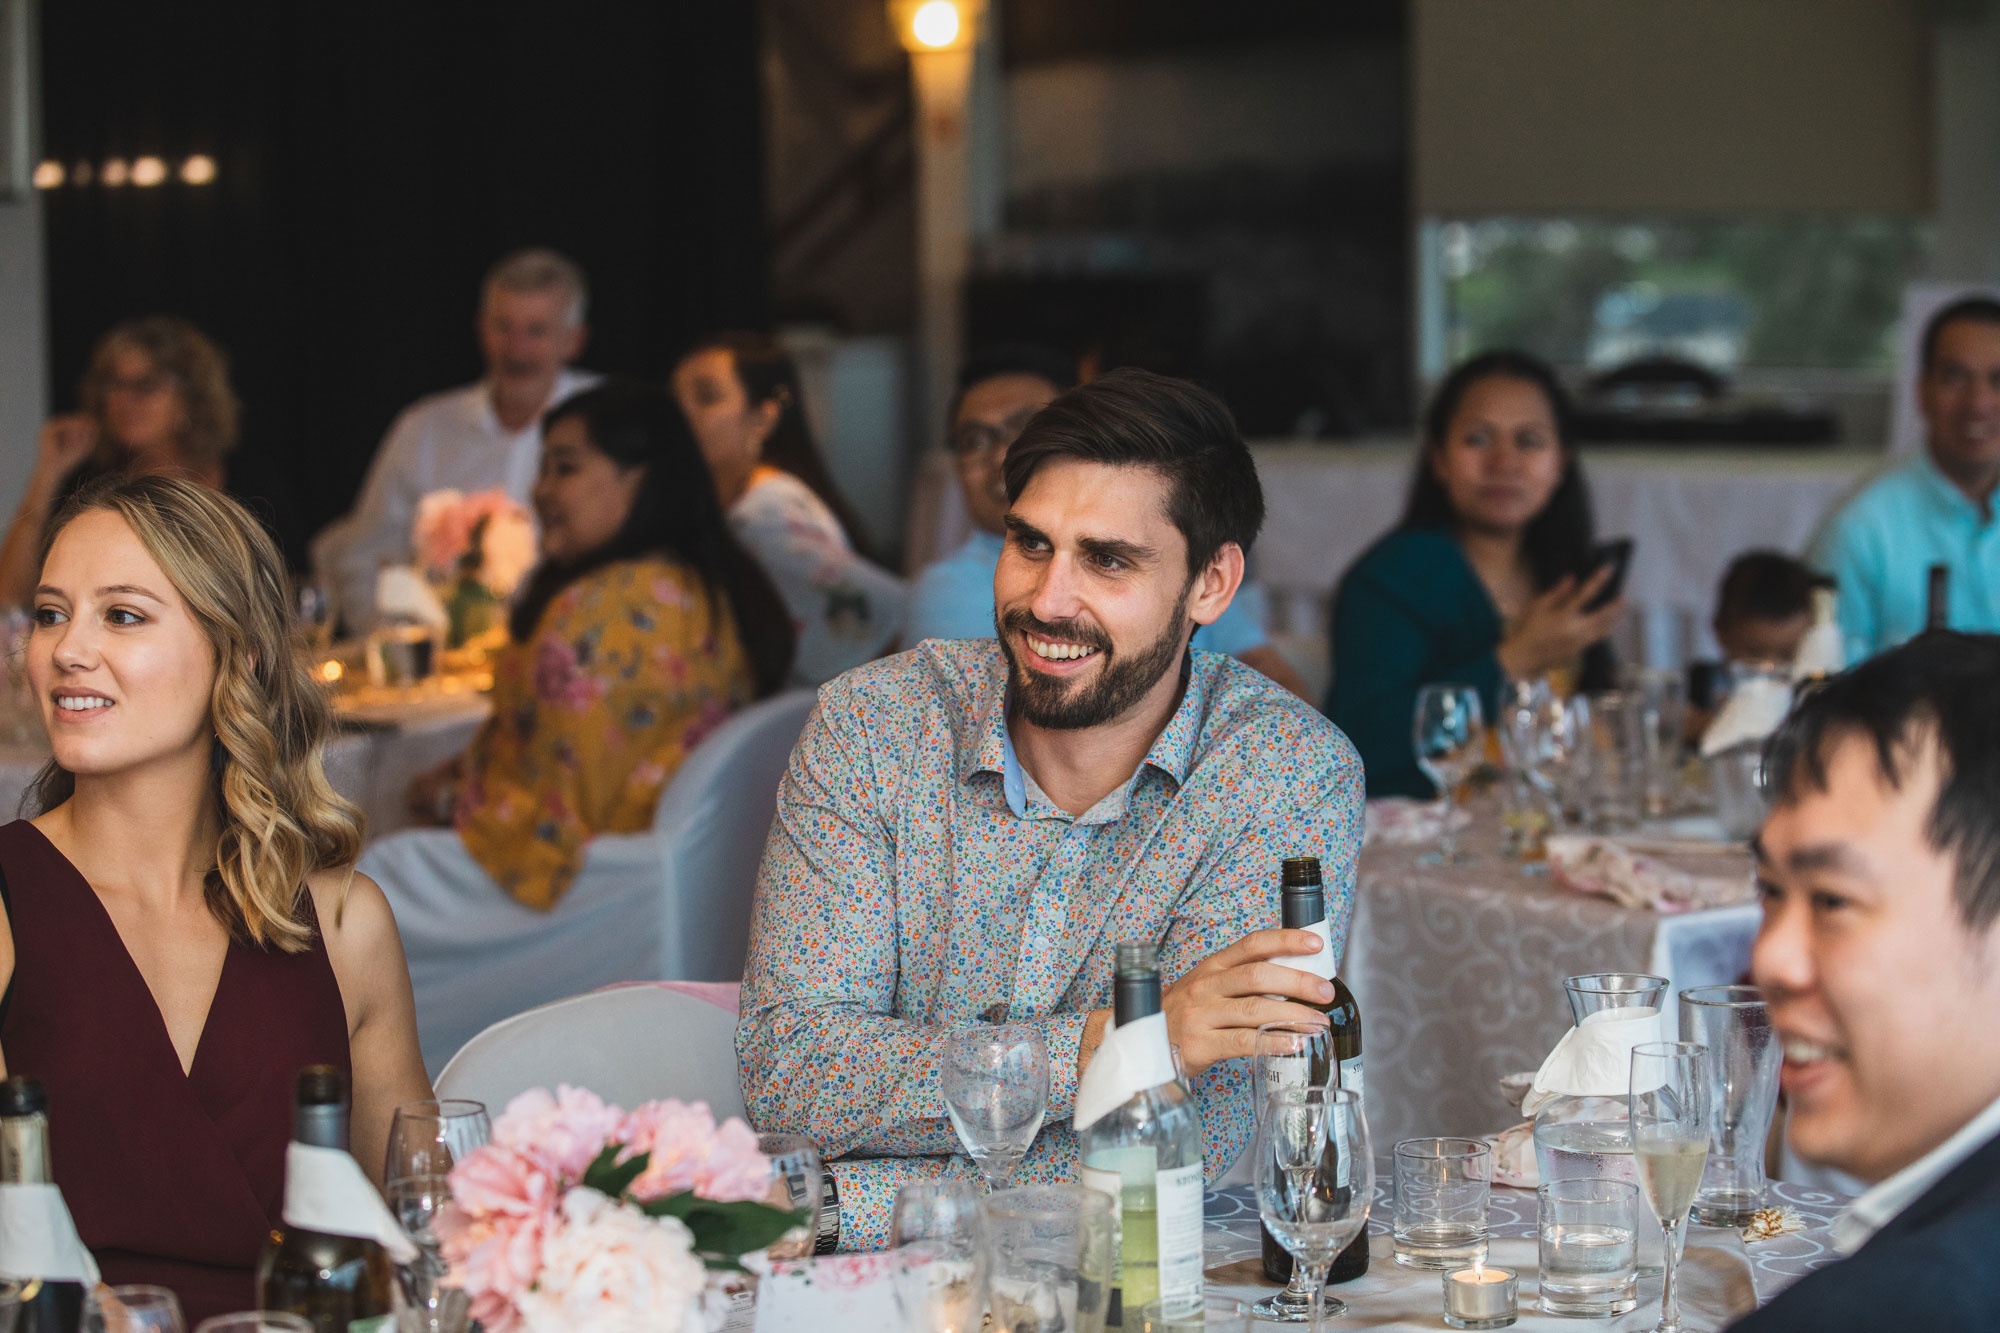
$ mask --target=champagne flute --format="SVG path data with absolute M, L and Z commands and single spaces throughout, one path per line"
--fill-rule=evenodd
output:
M 1271 1095 L 1259 1120 L 1254 1150 L 1257 1198 L 1263 1223 L 1308 1274 L 1314 1286 L 1310 1315 L 1313 1333 L 1320 1333 L 1324 1313 L 1345 1314 L 1345 1304 L 1335 1299 L 1329 1312 L 1323 1286 L 1331 1263 L 1366 1225 L 1374 1188 L 1372 1152 L 1360 1095 L 1349 1088 L 1285 1088 Z
M 1708 1095 L 1704 1045 L 1685 1042 L 1658 1042 L 1638 1044 L 1632 1050 L 1628 1112 L 1632 1148 L 1642 1188 L 1665 1232 L 1665 1273 L 1661 1318 L 1652 1333 L 1681 1333 L 1676 1281 L 1690 1209 L 1701 1182 L 1713 1125 L 1713 1110 Z
M 1333 1086 L 1337 1072 L 1330 1029 L 1278 1023 L 1261 1025 L 1257 1030 L 1253 1061 L 1252 1093 L 1260 1116 L 1272 1094 L 1290 1088 Z M 1292 1263 L 1290 1282 L 1280 1291 L 1253 1304 L 1252 1312 L 1260 1319 L 1276 1322 L 1304 1322 L 1310 1319 L 1315 1285 L 1305 1265 Z M 1280 1256 L 1285 1249 L 1266 1226 L 1261 1237 L 1268 1276 L 1274 1264 L 1282 1271 Z
M 1049 1058 L 1046 1043 L 1035 1030 L 1021 1026 L 975 1026 L 953 1033 L 945 1042 L 942 1096 L 958 1138 L 992 1190 L 1006 1189 L 1039 1131 L 1046 1112 L 1049 1082 Z
M 185 1333 L 186 1326 L 178 1299 L 172 1291 L 156 1285 L 126 1285 L 113 1287 L 98 1287 L 86 1296 L 80 1327 L 82 1333 Z
M 384 1180 L 449 1174 L 453 1166 L 467 1154 L 491 1141 L 491 1123 L 484 1103 L 466 1099 L 416 1101 L 400 1105 L 394 1110 L 386 1151 Z
M 981 1194 L 974 1182 L 956 1179 L 914 1181 L 901 1187 L 894 1202 L 890 1243 L 897 1253 L 895 1297 L 910 1333 L 978 1333 L 986 1308 L 988 1271 Z
M 1423 686 L 1417 694 L 1413 723 L 1416 763 L 1438 788 L 1441 825 L 1438 851 L 1423 858 L 1425 864 L 1451 864 L 1459 862 L 1454 822 L 1456 789 L 1472 772 L 1484 757 L 1485 733 L 1478 691 L 1466 684 L 1437 683 Z

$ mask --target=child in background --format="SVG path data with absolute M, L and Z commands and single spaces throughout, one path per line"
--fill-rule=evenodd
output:
M 1722 662 L 1694 662 L 1689 665 L 1688 695 L 1689 703 L 1688 735 L 1700 737 L 1727 692 L 1727 666 L 1746 663 L 1791 668 L 1813 623 L 1813 590 L 1824 581 L 1800 560 L 1773 550 L 1756 550 L 1739 555 L 1730 565 L 1721 583 L 1712 628 L 1722 651 Z

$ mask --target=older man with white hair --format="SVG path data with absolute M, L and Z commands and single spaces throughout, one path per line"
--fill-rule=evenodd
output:
M 364 626 L 373 617 L 375 578 L 382 563 L 408 561 L 412 551 L 412 527 L 419 499 L 433 491 L 450 488 L 468 492 L 500 488 L 525 505 L 534 482 L 541 445 L 540 420 L 548 408 L 597 382 L 598 376 L 568 368 L 586 341 L 587 286 L 581 268 L 563 256 L 547 249 L 526 249 L 503 258 L 485 277 L 476 329 L 487 372 L 478 383 L 424 397 L 399 415 L 376 454 L 354 510 L 322 532 L 313 544 L 314 566 L 352 629 Z

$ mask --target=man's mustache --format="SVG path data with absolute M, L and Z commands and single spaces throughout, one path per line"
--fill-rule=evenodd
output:
M 1100 628 L 1081 621 L 1045 622 L 1024 609 L 1018 608 L 1005 614 L 1001 623 L 1006 631 L 1031 633 L 1040 638 L 1054 642 L 1075 644 L 1108 652 L 1112 647 L 1111 638 Z

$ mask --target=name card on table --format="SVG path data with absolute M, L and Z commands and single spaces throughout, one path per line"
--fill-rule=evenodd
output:
M 749 1264 L 759 1275 L 754 1324 L 755 1333 L 878 1333 L 903 1326 L 896 1300 L 895 1285 L 898 1257 L 892 1251 L 776 1261 L 765 1264 L 750 1260 Z

